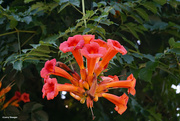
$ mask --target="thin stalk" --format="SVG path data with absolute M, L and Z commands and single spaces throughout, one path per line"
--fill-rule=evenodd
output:
M 21 46 L 22 47 L 30 40 L 37 34 L 34 34 L 24 42 Z
M 83 12 L 82 12 L 72 4 L 70 3 L 77 11 L 83 15 Z
M 17 33 L 18 43 L 19 53 L 21 56 L 21 50 L 20 41 L 19 32 L 16 28 Z
M 83 17 L 85 16 L 85 5 L 84 0 L 82 0 L 82 5 Z M 84 19 L 85 28 L 87 28 L 86 21 L 86 19 Z
M 92 114 L 92 118 L 94 121 L 95 117 L 95 116 L 93 112 L 92 107 L 90 107 L 90 109 Z
M 17 32 L 18 44 L 19 52 L 20 58 L 20 62 L 22 62 L 21 51 L 21 45 L 20 41 L 19 30 L 15 28 Z
M 15 31 L 9 32 L 1 34 L 0 35 L 1 36 L 9 35 L 10 34 L 23 32 L 26 33 L 36 33 L 36 31 L 31 31 L 21 30 L 17 30 Z

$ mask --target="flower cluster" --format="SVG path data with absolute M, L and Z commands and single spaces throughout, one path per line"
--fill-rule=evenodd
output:
M 68 66 L 61 62 L 57 62 L 56 59 L 48 60 L 45 64 L 40 73 L 42 78 L 44 78 L 44 85 L 42 90 L 43 94 L 43 98 L 46 96 L 48 100 L 52 99 L 57 96 L 59 91 L 65 91 L 69 92 L 71 96 L 78 100 L 82 103 L 86 103 L 87 107 L 93 108 L 93 102 L 97 102 L 99 97 L 103 97 L 116 105 L 115 110 L 121 115 L 127 108 L 128 97 L 125 92 L 122 96 L 118 96 L 108 93 L 108 90 L 114 88 L 127 88 L 129 93 L 133 95 L 136 93 L 135 88 L 136 80 L 132 74 L 128 75 L 127 80 L 120 80 L 116 75 L 112 76 L 104 76 L 103 73 L 106 69 L 110 61 L 118 52 L 124 55 L 128 52 L 126 50 L 118 41 L 109 39 L 106 42 L 100 39 L 95 39 L 95 35 L 76 35 L 68 38 L 68 40 L 61 43 L 59 49 L 64 53 L 68 52 L 72 53 L 80 68 L 80 75 L 76 72 L 71 70 Z M 63 77 L 70 80 L 71 84 L 67 83 L 63 84 L 59 84 L 56 78 L 50 78 L 50 75 L 55 75 Z M 82 61 L 86 59 L 86 62 Z
M 14 96 L 8 101 L 5 103 L 4 102 L 6 97 L 6 93 L 8 93 L 11 89 L 11 88 L 13 85 L 14 84 L 10 85 L 12 84 L 8 85 L 5 89 L 4 87 L 0 92 L 0 107 L 2 107 L 1 110 L 3 110 L 9 106 L 10 105 L 14 106 L 19 107 L 19 104 L 17 104 L 21 101 L 25 102 L 23 103 L 30 102 L 29 95 L 28 93 L 24 93 L 22 94 L 18 91 L 16 91 Z M 0 87 L 1 89 L 2 84 L 1 80 L 0 83 Z

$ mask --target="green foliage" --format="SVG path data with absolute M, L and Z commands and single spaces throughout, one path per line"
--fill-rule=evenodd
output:
M 42 84 L 39 76 L 39 72 L 43 66 L 45 61 L 54 58 L 67 64 L 71 64 L 77 69 L 76 62 L 70 53 L 63 53 L 58 50 L 59 44 L 66 40 L 70 36 L 78 34 L 94 34 L 97 38 L 118 40 L 129 52 L 125 55 L 117 54 L 110 63 L 106 74 L 117 75 L 124 80 L 129 73 L 133 73 L 137 80 L 136 89 L 136 96 L 130 98 L 128 109 L 124 114 L 120 116 L 115 112 L 111 113 L 113 109 L 113 105 L 106 105 L 106 101 L 102 99 L 97 105 L 100 108 L 94 111 L 97 120 L 138 120 L 153 120 L 157 121 L 178 120 L 177 113 L 179 113 L 176 109 L 180 107 L 179 102 L 180 98 L 171 87 L 172 84 L 178 85 L 180 82 L 180 23 L 179 9 L 180 3 L 178 0 L 121 0 L 123 1 L 115 0 L 85 0 L 86 14 L 82 14 L 81 0 L 48 0 L 44 1 L 38 0 L 24 0 L 4 1 L 0 0 L 0 68 L 1 76 L 7 74 L 6 78 L 7 83 L 13 80 L 16 82 L 15 89 L 22 90 L 28 90 L 33 101 L 39 102 L 42 104 L 30 103 L 24 105 L 22 110 L 12 107 L 8 111 L 15 111 L 20 118 L 24 118 L 36 120 L 47 120 L 49 114 L 49 119 L 58 120 L 60 114 L 63 120 L 91 120 L 90 112 L 84 106 L 80 105 L 74 100 L 69 100 L 67 95 L 66 102 L 59 98 L 53 102 L 58 106 L 51 107 L 52 104 L 42 100 L 41 91 Z M 68 109 L 64 108 L 67 102 L 71 102 L 74 106 Z M 51 113 L 57 110 L 62 113 Z M 40 90 L 34 93 L 34 88 Z M 34 87 L 32 90 L 28 86 Z M 43 104 L 45 108 L 41 108 Z M 86 28 L 84 21 L 86 21 Z M 76 114 L 81 116 L 79 118 Z
M 13 106 L 9 106 L 6 110 L 6 114 L 2 115 L 5 117 L 14 117 L 15 120 L 17 120 L 17 119 L 21 121 L 25 120 L 28 121 L 36 120 L 37 121 L 48 121 L 48 117 L 47 113 L 42 110 L 42 106 L 43 107 L 41 104 L 33 102 L 29 102 L 31 103 L 27 103 L 24 105 L 22 110 L 20 110 L 17 108 Z M 8 118 L 11 119 L 13 118 Z

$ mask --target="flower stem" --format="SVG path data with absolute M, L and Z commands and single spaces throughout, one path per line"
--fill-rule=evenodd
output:
M 92 114 L 92 118 L 94 121 L 95 117 L 91 106 L 90 109 Z
M 85 5 L 84 0 L 82 0 L 82 5 L 83 17 L 85 16 Z M 86 19 L 84 19 L 85 28 L 87 28 L 86 21 Z

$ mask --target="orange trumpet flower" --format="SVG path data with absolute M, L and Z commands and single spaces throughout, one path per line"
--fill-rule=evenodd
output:
M 16 91 L 14 96 L 7 102 L 4 104 L 1 110 L 3 110 L 4 109 L 10 105 L 18 107 L 19 106 L 18 102 L 22 101 L 26 103 L 26 102 L 30 102 L 29 95 L 30 94 L 24 93 L 22 94 L 18 91 Z
M 105 87 L 110 88 L 110 87 L 117 88 L 115 87 L 122 88 L 128 88 L 128 93 L 132 93 L 130 94 L 135 95 L 136 92 L 134 88 L 136 83 L 136 79 L 134 77 L 132 73 L 127 79 L 128 80 L 114 81 L 106 84 L 107 86 Z
M 95 35 L 82 35 L 84 40 L 85 44 L 88 44 L 95 39 Z
M 50 74 L 60 76 L 70 80 L 71 82 L 72 83 L 76 85 L 78 85 L 78 81 L 76 81 L 76 79 L 71 76 L 71 75 L 61 68 L 57 67 L 56 64 L 56 59 L 51 59 L 53 60 L 48 61 L 50 60 L 46 61 L 45 66 L 40 72 L 41 77 L 46 79 L 47 78 L 49 78 L 49 75 L 52 75 Z
M 119 52 L 123 55 L 124 55 L 128 52 L 126 50 L 118 41 L 109 39 L 108 38 L 107 43 L 108 49 L 106 54 L 104 55 L 102 60 L 99 64 L 99 66 L 95 71 L 96 75 L 98 76 L 101 72 L 106 64 L 108 64 L 111 59 Z
M 119 80 L 118 76 L 114 75 L 115 76 L 103 76 L 103 72 L 105 72 L 110 60 L 119 52 L 123 55 L 127 53 L 126 49 L 121 45 L 118 41 L 109 39 L 106 42 L 100 39 L 95 39 L 95 35 L 76 35 L 72 37 L 69 37 L 67 41 L 61 43 L 59 49 L 64 53 L 68 52 L 72 52 L 72 53 L 80 68 L 80 75 L 74 71 L 73 71 L 67 66 L 61 62 L 57 62 L 53 59 L 45 63 L 45 67 L 41 71 L 41 77 L 44 78 L 44 85 L 42 90 L 43 94 L 43 98 L 46 96 L 48 100 L 53 99 L 57 96 L 59 91 L 65 91 L 69 92 L 71 96 L 82 103 L 86 103 L 87 107 L 92 110 L 94 100 L 97 103 L 99 97 L 103 97 L 107 99 L 116 105 L 115 110 L 121 115 L 127 108 L 128 96 L 124 93 L 121 97 L 111 94 L 107 93 L 109 89 L 124 88 L 128 88 L 128 94 L 130 93 L 134 96 L 136 92 L 135 90 L 136 80 L 132 74 L 126 78 L 128 80 Z M 51 74 L 63 77 L 70 80 L 72 84 L 67 83 L 63 84 L 58 84 L 56 78 L 49 78 Z M 83 55 L 86 59 L 86 67 L 84 66 Z M 93 118 L 94 116 L 92 112 Z
M 63 91 L 74 92 L 78 92 L 79 94 L 83 94 L 85 91 L 83 88 L 75 86 L 71 84 L 65 83 L 67 84 L 58 84 L 56 78 L 49 78 L 45 81 L 47 82 L 45 83 L 42 90 L 43 94 L 43 98 L 46 96 L 48 100 L 53 99 L 57 96 L 59 91 Z
M 82 56 L 79 49 L 81 49 L 84 45 L 85 41 L 84 43 L 84 39 L 82 35 L 76 35 L 72 37 L 67 38 L 69 39 L 68 40 L 62 43 L 61 44 L 59 48 L 62 52 L 66 53 L 67 52 L 72 52 L 72 53 L 78 64 L 80 68 L 80 69 L 84 69 L 83 57 Z
M 115 110 L 120 114 L 121 114 L 126 111 L 127 107 L 128 98 L 129 98 L 125 93 L 121 96 L 119 97 L 115 95 L 106 93 L 103 93 L 102 96 L 116 105 Z
M 86 57 L 87 61 L 88 77 L 88 82 L 91 86 L 94 70 L 95 66 L 98 61 L 99 61 L 100 57 L 104 56 L 104 55 L 106 52 L 106 48 L 102 47 L 100 47 L 98 43 L 92 42 L 90 44 L 86 44 L 82 50 L 81 48 L 81 51 L 82 55 Z

